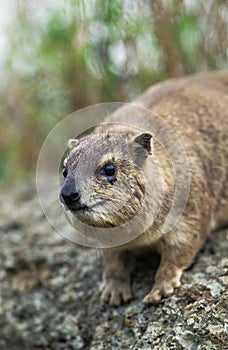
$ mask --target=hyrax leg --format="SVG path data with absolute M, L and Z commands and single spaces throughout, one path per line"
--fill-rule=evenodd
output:
M 161 261 L 155 276 L 155 281 L 153 286 L 150 292 L 144 297 L 143 301 L 146 303 L 157 303 L 163 298 L 161 297 L 166 297 L 172 294 L 175 288 L 180 286 L 180 281 L 183 270 L 190 266 L 197 252 L 202 244 L 202 240 L 199 234 L 193 234 L 189 238 L 189 243 L 175 246 L 174 244 L 170 244 L 166 241 L 163 246 L 160 252 L 161 254 Z M 174 243 L 174 236 L 172 240 Z
M 124 302 L 126 302 L 132 298 L 132 295 L 130 285 L 130 274 L 127 265 L 127 252 L 112 252 L 108 251 L 103 253 L 103 262 L 104 268 L 103 275 L 103 279 L 100 290 L 101 290 L 101 299 L 104 301 L 109 302 L 110 305 L 119 305 L 123 299 Z
M 188 206 L 185 210 L 185 213 L 175 228 L 171 231 L 163 236 L 156 246 L 161 256 L 161 262 L 156 274 L 153 288 L 145 297 L 143 301 L 146 303 L 157 303 L 164 297 L 171 295 L 176 287 L 180 286 L 180 280 L 183 270 L 190 266 L 195 256 L 203 244 L 210 231 L 211 223 L 211 206 L 208 193 L 207 194 L 206 188 L 203 192 L 203 183 L 201 183 L 201 190 L 198 191 L 198 203 L 192 202 L 189 199 Z M 193 212 L 192 207 L 196 208 Z
M 171 262 L 168 258 L 166 261 L 166 258 L 162 257 L 162 260 L 159 267 L 155 277 L 155 282 L 153 287 L 151 291 L 144 297 L 143 302 L 148 303 L 157 303 L 161 300 L 163 296 L 165 297 L 171 295 L 173 292 L 175 287 L 181 286 L 180 285 L 180 280 L 182 273 L 182 272 L 185 267 L 182 267 L 176 266 L 174 262 Z

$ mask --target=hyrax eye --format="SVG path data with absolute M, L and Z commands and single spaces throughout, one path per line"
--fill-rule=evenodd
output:
M 110 163 L 106 164 L 101 170 L 101 174 L 105 176 L 106 176 L 106 177 L 110 182 L 114 182 L 116 179 L 116 166 L 114 164 Z
M 66 178 L 68 173 L 67 169 L 65 166 L 63 169 L 63 177 Z
M 104 166 L 104 174 L 107 176 L 114 176 L 116 171 L 116 169 L 115 165 L 111 164 L 108 164 Z

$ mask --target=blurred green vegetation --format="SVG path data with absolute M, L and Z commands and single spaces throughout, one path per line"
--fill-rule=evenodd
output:
M 4 61 L 2 85 L 0 91 L 0 181 L 12 181 L 24 179 L 34 172 L 37 158 L 41 145 L 48 133 L 59 120 L 76 110 L 91 104 L 109 101 L 129 101 L 153 83 L 171 77 L 207 70 L 227 69 L 227 47 L 228 11 L 226 1 L 181 0 L 109 0 L 68 0 L 44 10 L 42 6 L 32 1 L 33 7 L 27 2 L 15 2 L 17 7 L 7 31 L 8 35 L 9 51 Z

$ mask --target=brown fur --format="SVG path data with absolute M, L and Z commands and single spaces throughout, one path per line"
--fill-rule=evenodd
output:
M 102 299 L 116 305 L 131 298 L 130 277 L 126 262 L 126 252 L 139 247 L 153 246 L 161 255 L 161 262 L 156 275 L 153 288 L 145 298 L 143 302 L 156 303 L 164 296 L 170 295 L 175 287 L 179 286 L 182 271 L 192 263 L 194 257 L 204 242 L 211 229 L 228 223 L 228 115 L 228 72 L 223 72 L 200 74 L 184 78 L 171 80 L 154 86 L 147 90 L 144 94 L 133 102 L 138 105 L 149 109 L 169 124 L 183 144 L 189 161 L 191 184 L 188 201 L 182 216 L 170 232 L 164 234 L 162 228 L 173 201 L 175 181 L 172 164 L 166 151 L 155 138 L 151 155 L 143 150 L 137 148 L 135 140 L 142 126 L 144 130 L 152 130 L 150 115 L 145 111 L 139 116 L 132 106 L 123 107 L 108 117 L 105 121 L 109 123 L 115 122 L 120 124 L 98 127 L 93 134 L 84 137 L 70 153 L 68 164 L 70 171 L 69 176 L 77 176 L 77 160 L 88 151 L 88 161 L 98 154 L 98 164 L 103 164 L 113 158 L 117 165 L 118 169 L 117 179 L 114 185 L 103 182 L 97 177 L 90 176 L 84 178 L 79 185 L 82 195 L 82 202 L 91 205 L 103 198 L 104 202 L 99 207 L 99 212 L 84 213 L 78 216 L 83 221 L 95 227 L 115 227 L 133 218 L 141 208 L 156 219 L 150 227 L 145 229 L 143 234 L 126 244 L 110 249 L 104 249 L 104 268 L 102 290 Z M 127 181 L 129 200 L 125 204 L 126 188 L 123 181 Z M 178 151 L 173 147 L 172 153 L 178 158 Z M 142 221 L 142 216 L 139 223 L 142 227 L 147 223 Z M 161 176 L 154 176 L 156 168 Z M 145 197 L 145 187 L 150 195 Z M 135 125 L 130 127 L 122 123 Z M 161 205 L 160 212 L 156 209 Z M 116 206 L 117 210 L 110 212 Z M 140 155 L 137 161 L 138 151 Z

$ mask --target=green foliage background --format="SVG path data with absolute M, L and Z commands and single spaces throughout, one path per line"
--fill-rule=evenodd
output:
M 129 101 L 153 83 L 172 77 L 200 71 L 227 69 L 228 43 L 228 10 L 226 1 L 216 0 L 207 1 L 199 0 L 182 1 L 178 0 L 109 0 L 69 0 L 63 2 L 45 12 L 45 16 L 33 16 L 43 8 L 29 8 L 27 1 L 17 2 L 16 15 L 12 17 L 8 30 L 9 50 L 4 62 L 4 75 L 0 92 L 0 181 L 12 181 L 24 179 L 34 173 L 37 158 L 41 145 L 48 133 L 59 120 L 76 110 L 91 104 L 109 101 Z

